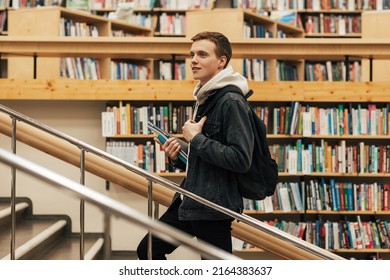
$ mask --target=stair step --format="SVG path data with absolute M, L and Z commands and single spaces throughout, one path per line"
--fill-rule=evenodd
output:
M 6 204 L 2 203 L 0 205 L 0 219 L 4 218 L 9 215 L 11 215 L 11 208 L 10 204 Z M 25 202 L 15 203 L 15 208 L 16 212 L 25 210 L 25 209 L 29 207 L 29 204 Z
M 62 215 L 34 215 L 32 212 L 32 202 L 27 198 L 18 198 L 15 206 L 16 214 L 15 259 L 54 260 L 80 260 L 80 233 L 70 233 L 71 223 L 69 217 Z M 11 259 L 11 211 L 11 203 L 9 198 L 4 198 L 0 197 L 0 260 L 7 260 Z M 84 233 L 84 260 L 101 259 L 103 255 L 103 251 L 104 241 L 102 233 Z
M 45 253 L 39 256 L 35 256 L 34 259 L 41 260 L 80 260 L 80 238 L 78 234 L 74 236 L 68 236 L 64 237 L 60 240 L 52 247 L 45 251 Z M 104 241 L 102 237 L 98 237 L 94 234 L 85 234 L 84 239 L 84 260 L 91 260 L 99 258 L 103 249 L 103 245 Z
M 138 257 L 136 251 L 120 251 L 116 250 L 111 252 L 111 257 L 110 255 L 111 260 L 138 260 Z
M 28 259 L 38 251 L 42 248 L 46 247 L 50 242 L 62 233 L 65 229 L 67 222 L 64 220 L 55 221 L 51 220 L 26 220 L 20 226 L 19 223 L 16 227 L 16 232 L 15 243 L 16 247 L 15 254 L 15 259 Z M 11 257 L 9 251 L 7 255 L 3 256 L 2 260 L 9 260 Z M 0 244 L 0 249 L 5 247 Z
M 11 222 L 11 207 L 9 203 L 0 203 L 0 230 L 8 225 L 9 225 L 10 228 Z M 20 202 L 15 204 L 15 208 L 16 216 L 17 220 L 24 214 L 26 209 L 30 206 L 28 203 L 24 202 Z

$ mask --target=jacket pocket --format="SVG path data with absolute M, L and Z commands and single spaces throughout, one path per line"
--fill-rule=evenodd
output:
M 220 124 L 218 123 L 206 122 L 203 127 L 204 133 L 207 137 L 212 137 L 212 138 L 217 134 L 219 133 L 220 129 Z

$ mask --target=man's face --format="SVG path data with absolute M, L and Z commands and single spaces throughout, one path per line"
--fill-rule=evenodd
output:
M 208 40 L 200 40 L 192 43 L 192 46 L 190 51 L 191 59 L 191 67 L 194 79 L 200 81 L 201 85 L 203 85 L 209 81 L 213 77 L 223 69 L 226 60 L 224 56 L 221 58 L 217 58 L 215 51 L 216 47 L 214 43 Z

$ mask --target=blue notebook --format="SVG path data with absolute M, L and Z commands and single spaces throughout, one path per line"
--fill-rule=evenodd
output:
M 148 122 L 148 128 L 156 134 L 157 134 L 157 137 L 163 145 L 165 143 L 167 139 L 168 139 L 174 136 L 172 136 L 163 130 L 153 124 L 154 123 Z M 178 157 L 183 163 L 187 164 L 187 154 L 182 150 L 179 151 Z

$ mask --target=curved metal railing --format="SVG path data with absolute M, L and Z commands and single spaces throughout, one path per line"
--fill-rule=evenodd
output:
M 164 240 L 173 244 L 183 245 L 209 258 L 216 259 L 230 259 L 234 260 L 241 259 L 233 255 L 202 241 L 195 241 L 193 237 L 163 223 L 152 219 L 145 215 L 109 197 L 75 182 L 65 177 L 14 154 L 10 152 L 0 149 L 0 161 L 12 166 L 12 167 L 39 178 L 55 186 L 60 186 L 65 191 L 97 206 L 104 209 L 104 215 L 111 214 L 127 220 L 140 226 L 148 228 L 153 234 Z M 106 241 L 109 233 L 105 231 Z M 109 242 L 104 242 L 105 246 L 109 246 Z M 104 219 L 106 224 L 110 219 Z M 105 225 L 106 230 L 110 227 Z M 106 253 L 109 251 L 105 249 L 104 252 Z
M 17 121 L 21 121 L 29 125 L 39 129 L 64 140 L 72 144 L 80 149 L 80 170 L 83 175 L 85 171 L 85 152 L 91 153 L 142 176 L 150 182 L 149 189 L 152 182 L 160 184 L 170 189 L 180 193 L 223 213 L 239 221 L 247 224 L 261 231 L 276 237 L 323 259 L 343 259 L 343 258 L 330 252 L 295 237 L 278 229 L 269 226 L 262 222 L 244 214 L 240 214 L 225 208 L 183 189 L 177 184 L 159 176 L 157 176 L 129 163 L 75 138 L 54 129 L 0 104 L 0 111 L 9 115 L 12 119 L 12 146 L 14 154 L 16 149 L 16 131 Z M 15 193 L 15 172 L 13 171 L 12 188 L 11 197 L 13 208 L 15 199 L 14 195 Z M 83 259 L 83 233 L 81 233 L 80 258 Z M 84 213 L 80 210 L 80 223 L 84 225 Z M 11 259 L 12 259 L 14 248 L 11 244 Z M 150 202 L 152 198 L 150 194 L 148 198 Z M 14 234 L 14 227 L 11 232 Z M 83 176 L 80 177 L 82 182 Z

